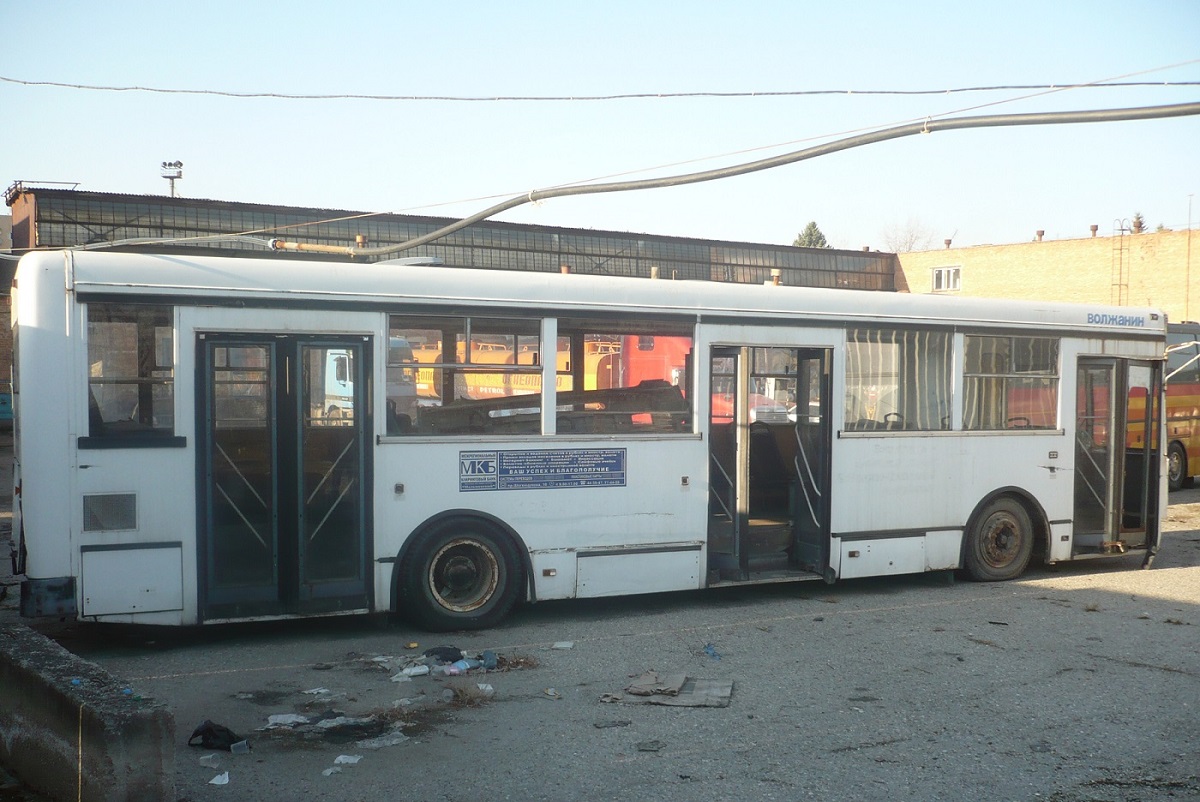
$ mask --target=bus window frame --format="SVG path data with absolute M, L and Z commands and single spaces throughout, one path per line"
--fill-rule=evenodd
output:
M 169 304 L 155 303 L 95 301 L 83 304 L 83 326 L 87 334 L 85 339 L 88 398 L 87 434 L 77 437 L 77 447 L 81 449 L 180 448 L 188 444 L 185 436 L 177 435 L 176 332 L 175 307 Z M 150 419 L 164 406 L 170 420 L 170 426 L 124 426 L 112 428 L 114 424 L 137 424 L 136 420 L 104 420 L 93 390 L 100 385 L 137 385 L 139 398 L 145 395 L 152 399 Z M 94 328 L 113 324 L 134 325 L 133 351 L 137 365 L 134 377 L 113 373 L 97 376 L 91 375 L 95 363 L 104 364 L 111 352 L 100 352 Z M 155 388 L 165 388 L 165 395 L 154 398 Z M 166 376 L 154 376 L 154 372 L 164 372 Z

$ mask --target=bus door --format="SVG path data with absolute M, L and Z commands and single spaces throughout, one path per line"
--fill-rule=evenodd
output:
M 830 349 L 723 346 L 713 348 L 710 363 L 712 399 L 709 433 L 709 571 L 717 581 L 759 579 L 800 570 L 822 573 L 828 567 L 831 427 L 829 421 Z
M 1077 399 L 1075 453 L 1073 555 L 1121 553 L 1128 549 L 1148 549 L 1147 560 L 1157 551 L 1160 523 L 1158 516 L 1160 489 L 1161 364 L 1121 359 L 1081 357 L 1077 369 Z
M 366 438 L 369 427 L 370 338 L 342 337 L 201 334 L 198 341 L 198 421 L 199 545 L 201 617 L 205 620 L 360 610 L 370 607 L 369 467 Z
M 796 563 L 799 568 L 819 574 L 832 582 L 833 576 L 829 569 L 830 549 L 830 507 L 832 427 L 830 417 L 831 353 L 830 349 L 801 349 L 798 353 L 798 400 L 796 406 L 795 433 L 798 446 L 795 461 L 797 484 L 794 504 Z

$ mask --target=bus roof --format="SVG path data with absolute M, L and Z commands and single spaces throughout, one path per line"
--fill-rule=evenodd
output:
M 67 273 L 61 286 L 72 287 L 83 301 L 91 297 L 139 296 L 187 303 L 392 308 L 408 302 L 430 307 L 480 304 L 513 310 L 583 315 L 638 314 L 677 315 L 692 319 L 784 323 L 810 323 L 828 319 L 865 325 L 962 324 L 992 328 L 1052 328 L 1099 336 L 1164 336 L 1167 316 L 1158 309 L 934 295 L 571 274 L 339 262 L 83 251 L 41 251 L 25 254 L 18 267 L 16 283 L 41 271 Z

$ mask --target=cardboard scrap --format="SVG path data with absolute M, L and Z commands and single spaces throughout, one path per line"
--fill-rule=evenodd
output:
M 622 692 L 602 694 L 600 701 L 609 703 L 648 704 L 689 707 L 728 707 L 731 703 L 733 684 L 732 680 L 697 679 L 681 673 L 661 675 L 654 671 L 647 671 L 640 676 Z

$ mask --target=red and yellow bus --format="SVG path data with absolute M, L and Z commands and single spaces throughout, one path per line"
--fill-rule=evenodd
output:
M 1200 475 L 1200 323 L 1187 322 L 1168 326 L 1168 364 L 1166 374 L 1166 421 L 1169 488 L 1173 490 L 1192 485 L 1195 476 Z

